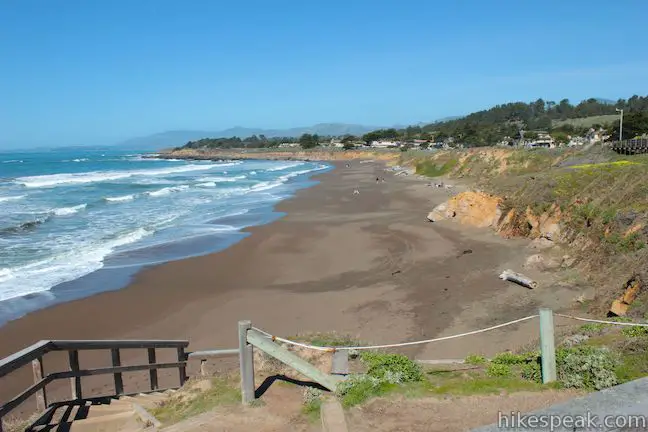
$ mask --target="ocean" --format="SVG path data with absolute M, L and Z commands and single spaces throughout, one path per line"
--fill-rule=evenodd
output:
M 188 161 L 145 158 L 141 152 L 109 150 L 54 150 L 28 153 L 0 153 L 0 325 L 41 307 L 123 287 L 135 272 L 146 266 L 222 250 L 244 237 L 243 228 L 267 223 L 281 216 L 272 209 L 276 203 L 293 195 L 297 189 L 312 186 L 309 176 L 330 169 L 329 165 L 314 162 L 282 161 Z

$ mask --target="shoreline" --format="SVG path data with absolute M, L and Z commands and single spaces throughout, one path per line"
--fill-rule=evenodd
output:
M 528 241 L 524 239 L 504 240 L 488 230 L 471 228 L 451 223 L 430 223 L 424 217 L 431 208 L 449 198 L 446 191 L 426 186 L 427 181 L 411 176 L 399 176 L 387 171 L 383 162 L 361 163 L 355 161 L 347 168 L 343 162 L 334 162 L 337 169 L 312 176 L 319 184 L 297 191 L 292 197 L 278 203 L 274 209 L 287 215 L 269 224 L 246 229 L 251 234 L 231 247 L 216 253 L 162 264 L 138 273 L 126 288 L 42 309 L 0 327 L 0 356 L 5 356 L 41 339 L 189 339 L 189 350 L 231 348 L 237 345 L 236 323 L 243 318 L 274 334 L 286 336 L 310 332 L 339 332 L 370 343 L 389 343 L 440 336 L 483 327 L 536 312 L 538 304 L 556 305 L 556 292 L 525 290 L 501 282 L 496 273 L 503 267 L 522 265 Z M 462 358 L 471 353 L 489 354 L 515 348 L 535 337 L 538 329 L 525 323 L 480 337 L 445 341 L 435 345 L 407 348 L 402 351 L 420 359 Z M 6 378 L 0 398 L 17 395 L 32 379 L 30 367 Z M 89 377 L 83 384 L 93 393 L 109 387 L 109 378 Z M 106 361 L 104 352 L 82 358 L 83 368 Z M 66 369 L 66 358 L 45 359 L 46 367 Z M 131 374 L 126 381 L 126 387 L 147 381 L 145 375 Z M 52 385 L 52 395 L 69 393 L 69 385 Z M 146 353 L 125 353 L 124 363 Z M 228 361 L 217 359 L 210 366 L 221 369 Z M 386 177 L 386 183 L 375 183 L 376 177 Z
M 248 228 L 270 224 L 285 215 L 276 210 L 276 206 L 282 202 L 293 198 L 300 190 L 310 188 L 317 184 L 315 177 L 335 169 L 334 165 L 324 162 L 326 169 L 309 172 L 307 176 L 290 181 L 286 185 L 294 184 L 287 198 L 256 208 L 242 217 L 226 217 L 217 220 L 219 224 L 232 222 L 241 226 L 239 230 L 225 235 L 215 234 L 179 239 L 175 241 L 147 247 L 124 250 L 106 257 L 101 268 L 76 279 L 58 284 L 45 291 L 33 293 L 0 301 L 0 329 L 8 323 L 34 312 L 68 302 L 89 297 L 106 292 L 123 289 L 129 285 L 139 273 L 168 263 L 217 253 L 237 243 L 249 235 Z M 168 257 L 157 261 L 128 263 L 129 255 L 135 253 L 153 254 L 161 249 Z

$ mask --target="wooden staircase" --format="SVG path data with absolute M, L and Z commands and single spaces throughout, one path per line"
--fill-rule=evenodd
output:
M 168 390 L 162 393 L 158 392 L 111 398 L 95 401 L 89 401 L 82 405 L 61 405 L 54 410 L 48 422 L 27 430 L 36 432 L 46 431 L 59 432 L 113 432 L 118 431 L 122 432 L 157 431 L 161 424 L 149 412 L 163 402 L 176 390 Z

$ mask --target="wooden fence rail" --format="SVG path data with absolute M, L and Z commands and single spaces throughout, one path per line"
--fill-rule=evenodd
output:
M 0 378 L 5 376 L 22 367 L 31 364 L 34 378 L 34 384 L 12 399 L 0 406 L 0 432 L 2 432 L 2 418 L 34 394 L 36 395 L 36 408 L 39 412 L 48 409 L 46 386 L 53 381 L 63 379 L 71 379 L 72 400 L 83 400 L 81 377 L 97 375 L 112 374 L 115 388 L 114 396 L 119 396 L 124 394 L 122 374 L 126 372 L 141 371 L 149 370 L 150 391 L 158 391 L 157 369 L 177 368 L 179 375 L 179 387 L 183 385 L 186 379 L 186 363 L 190 353 L 184 352 L 190 342 L 183 340 L 48 340 L 38 342 L 18 352 L 0 360 Z M 112 367 L 88 369 L 81 369 L 79 363 L 79 351 L 87 350 L 111 350 Z M 67 351 L 69 359 L 69 371 L 54 372 L 44 376 L 43 357 L 47 353 L 56 351 Z M 146 349 L 148 353 L 148 363 L 135 365 L 121 366 L 121 354 L 122 349 Z M 168 363 L 156 363 L 156 349 L 175 348 L 177 352 L 177 361 Z
M 634 139 L 630 140 L 616 141 L 611 143 L 610 147 L 618 153 L 627 155 L 648 153 L 648 139 Z

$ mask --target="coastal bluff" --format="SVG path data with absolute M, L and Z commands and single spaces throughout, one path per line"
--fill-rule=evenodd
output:
M 399 154 L 393 151 L 372 151 L 356 150 L 352 151 L 336 150 L 316 150 L 310 151 L 306 150 L 288 151 L 267 151 L 235 149 L 227 150 L 195 149 L 180 149 L 161 152 L 154 157 L 165 159 L 202 160 L 245 160 L 252 159 L 275 160 L 316 161 L 339 161 L 363 159 L 369 159 L 388 162 L 398 160 Z

